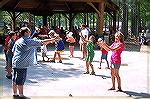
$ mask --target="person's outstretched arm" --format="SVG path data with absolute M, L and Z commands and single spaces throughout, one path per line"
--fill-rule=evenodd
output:
M 107 45 L 106 43 L 102 41 L 100 44 L 105 50 L 110 51 L 114 51 L 120 49 L 121 45 L 120 47 L 120 43 L 117 43 L 119 44 L 115 46 L 117 47 L 112 48 L 112 47 Z

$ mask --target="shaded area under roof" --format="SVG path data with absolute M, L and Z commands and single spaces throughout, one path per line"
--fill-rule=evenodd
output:
M 92 3 L 97 10 L 99 6 L 99 3 L 104 2 L 105 2 L 105 12 L 116 12 L 119 8 L 110 0 L 0 0 L 0 9 L 5 11 L 9 11 L 24 12 L 30 12 L 36 15 L 50 15 L 54 13 L 64 12 L 65 13 L 79 13 L 96 12 L 94 8 L 88 3 Z

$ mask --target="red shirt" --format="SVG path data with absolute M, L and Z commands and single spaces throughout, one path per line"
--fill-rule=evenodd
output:
M 109 52 L 107 51 L 103 48 L 101 48 L 102 54 L 107 54 Z
M 11 38 L 9 37 L 11 36 L 7 36 L 5 40 L 4 49 L 5 50 L 9 49 L 8 48 L 8 45 Z

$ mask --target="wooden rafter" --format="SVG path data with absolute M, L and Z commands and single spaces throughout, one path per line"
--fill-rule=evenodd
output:
M 0 8 L 10 1 L 11 0 L 2 0 L 0 3 Z
M 86 3 L 93 7 L 98 14 L 99 15 L 100 15 L 100 11 L 90 2 L 88 2 Z

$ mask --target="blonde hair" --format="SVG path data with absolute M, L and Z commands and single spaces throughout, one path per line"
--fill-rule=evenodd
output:
M 120 42 L 124 43 L 124 35 L 119 31 L 118 30 L 115 34 L 115 36 L 119 36 Z

